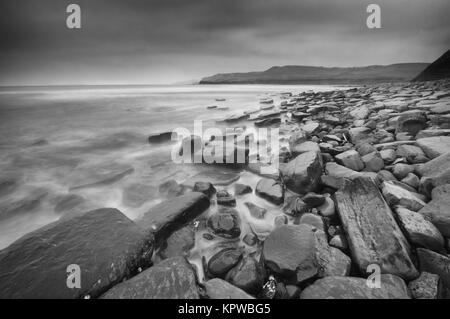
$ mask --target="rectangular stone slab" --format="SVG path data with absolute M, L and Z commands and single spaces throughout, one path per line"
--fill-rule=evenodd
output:
M 362 273 L 366 273 L 368 265 L 373 264 L 379 265 L 382 273 L 389 273 L 408 279 L 417 277 L 418 273 L 414 265 L 410 256 L 410 248 L 408 243 L 396 222 L 390 208 L 384 199 L 377 186 L 372 180 L 363 177 L 359 177 L 351 181 L 347 181 L 342 189 L 335 193 L 336 206 L 345 231 L 347 236 L 353 259 L 359 267 Z

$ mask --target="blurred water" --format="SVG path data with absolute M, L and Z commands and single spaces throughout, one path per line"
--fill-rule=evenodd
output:
M 177 127 L 186 127 L 192 131 L 194 120 L 204 120 L 203 127 L 222 126 L 215 121 L 235 113 L 260 108 L 260 98 L 271 97 L 278 103 L 279 93 L 286 92 L 299 93 L 306 90 L 322 91 L 336 89 L 329 86 L 226 85 L 225 85 L 203 86 L 57 87 L 0 88 L 0 249 L 25 234 L 76 210 L 104 207 L 116 207 L 133 220 L 161 200 L 157 193 L 157 186 L 170 178 L 182 183 L 206 168 L 173 164 L 170 155 L 172 144 L 150 145 L 147 141 L 148 134 L 169 131 Z M 227 110 L 206 110 L 211 105 L 230 108 Z

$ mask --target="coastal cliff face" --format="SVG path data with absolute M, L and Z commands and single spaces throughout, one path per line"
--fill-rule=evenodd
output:
M 450 78 L 450 50 L 443 54 L 443 55 L 430 65 L 417 76 L 413 81 L 424 81 L 437 80 L 441 79 Z
M 351 84 L 374 83 L 388 82 L 409 81 L 426 68 L 430 64 L 424 63 L 401 63 L 384 66 L 378 65 L 363 67 L 353 67 L 349 68 L 341 67 L 325 67 L 303 66 L 277 66 L 261 72 L 233 73 L 218 74 L 208 77 L 203 78 L 199 84 Z

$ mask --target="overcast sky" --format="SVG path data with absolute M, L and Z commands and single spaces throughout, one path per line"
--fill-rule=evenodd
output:
M 79 84 L 161 84 L 196 79 L 217 73 L 263 70 L 275 65 L 357 66 L 406 62 L 431 62 L 450 48 L 450 0 L 192 0 L 0 0 L 0 85 Z M 71 3 L 80 4 L 82 12 L 82 27 L 79 31 L 66 29 L 66 6 Z M 374 2 L 381 6 L 382 29 L 368 29 L 366 25 L 366 6 Z

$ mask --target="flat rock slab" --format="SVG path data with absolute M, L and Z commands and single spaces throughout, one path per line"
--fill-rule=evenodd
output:
M 367 272 L 367 266 L 371 264 L 378 264 L 381 268 L 382 272 L 397 275 L 406 279 L 413 279 L 419 275 L 410 257 L 410 248 L 407 241 L 396 222 L 390 208 L 384 199 L 375 183 L 369 179 L 359 177 L 351 181 L 347 181 L 342 189 L 335 193 L 335 200 L 337 204 L 337 210 L 341 220 L 348 239 L 350 249 L 353 257 L 353 261 L 357 263 L 362 273 Z
M 231 284 L 224 280 L 217 278 L 209 280 L 203 284 L 205 289 L 205 293 L 208 298 L 213 299 L 254 299 L 254 298 L 241 289 Z
M 201 193 L 197 192 L 192 192 L 163 202 L 152 208 L 140 218 L 134 222 L 147 231 L 153 232 L 157 240 L 164 239 L 168 237 L 170 233 L 196 217 L 205 211 L 210 206 L 210 201 L 208 197 Z
M 381 275 L 381 288 L 372 288 L 368 287 L 364 278 L 331 276 L 318 280 L 304 290 L 300 295 L 300 299 L 410 299 L 405 282 L 399 277 L 392 275 Z
M 48 225 L 24 236 L 0 252 L 0 298 L 80 298 L 87 295 L 97 297 L 115 284 L 135 273 L 139 267 L 145 267 L 151 264 L 153 248 L 152 236 L 148 235 L 118 210 L 110 208 L 104 208 L 77 215 Z M 67 267 L 73 264 L 79 265 L 81 273 L 81 288 L 69 289 L 66 284 L 67 280 Z
M 100 297 L 103 299 L 199 299 L 198 289 L 194 269 L 183 257 L 177 257 L 168 259 L 146 270 L 129 280 L 115 286 Z
M 450 152 L 450 136 L 438 136 L 434 137 L 431 137 L 419 139 L 416 142 L 422 149 L 429 158 L 435 158 L 439 156 Z

